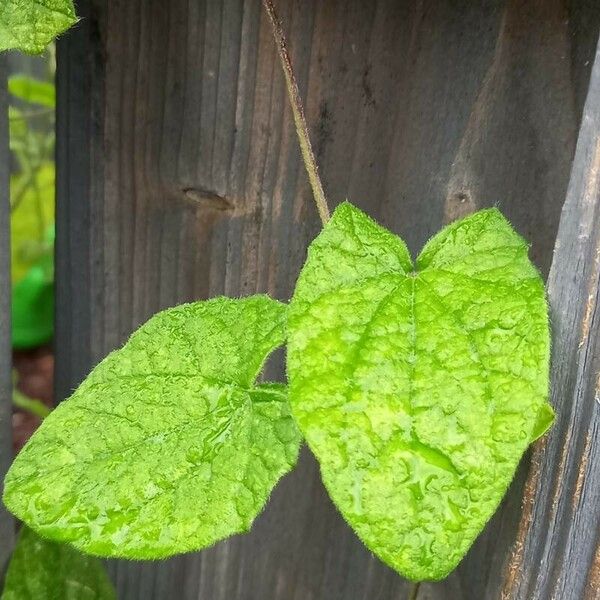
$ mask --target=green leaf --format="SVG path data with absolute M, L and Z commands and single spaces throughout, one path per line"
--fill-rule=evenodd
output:
M 65 544 L 59 544 L 44 539 L 26 527 L 22 527 L 6 576 L 5 587 L 0 600 L 116 600 L 116 595 L 100 560 L 82 554 Z
M 11 95 L 27 103 L 36 104 L 50 108 L 55 108 L 55 88 L 54 84 L 40 80 L 34 78 L 26 75 L 14 75 L 8 78 L 8 89 Z
M 365 544 L 385 562 L 411 580 L 442 579 L 456 566 L 498 505 L 530 440 L 538 434 L 537 415 L 546 402 L 548 388 L 549 330 L 543 283 L 527 257 L 527 247 L 497 209 L 484 210 L 447 227 L 425 246 L 414 269 L 405 244 L 348 203 L 341 205 L 311 247 L 290 306 L 288 364 L 292 410 L 308 443 L 320 463 L 323 479 L 332 499 Z
M 289 410 L 284 386 L 276 384 L 254 384 L 268 354 L 284 342 L 285 306 L 263 295 L 236 300 L 221 298 L 176 307 L 155 315 L 133 335 L 122 349 L 110 354 L 93 371 L 73 395 L 52 412 L 17 457 L 5 480 L 4 502 L 11 511 L 45 537 L 68 542 L 91 554 L 141 559 L 157 558 L 204 548 L 232 534 L 248 530 L 279 478 L 295 465 L 301 438 Z
M 75 24 L 77 20 L 72 0 L 1 0 L 0 5 L 0 50 L 17 49 L 33 54 L 40 54 L 54 38 Z
M 541 437 L 549 430 L 553 423 L 555 418 L 555 412 L 550 404 L 545 403 L 540 408 L 537 417 L 536 423 L 531 436 L 531 442 L 535 441 Z

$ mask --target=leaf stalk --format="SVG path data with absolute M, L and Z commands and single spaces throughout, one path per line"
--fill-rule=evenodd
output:
M 321 180 L 318 172 L 318 168 L 312 147 L 306 122 L 303 105 L 287 47 L 287 43 L 281 23 L 274 6 L 272 0 L 263 0 L 263 5 L 268 16 L 272 29 L 273 35 L 283 70 L 297 134 L 304 164 L 308 175 L 314 198 L 321 221 L 325 225 L 331 217 Z
M 411 584 L 411 586 L 409 592 L 408 600 L 417 600 L 419 594 L 421 582 L 415 582 Z

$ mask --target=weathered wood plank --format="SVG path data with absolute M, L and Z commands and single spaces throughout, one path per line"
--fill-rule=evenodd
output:
M 553 325 L 552 401 L 557 413 L 557 422 L 547 439 L 536 445 L 526 486 L 521 522 L 512 558 L 507 565 L 503 598 L 580 600 L 600 598 L 600 399 L 600 187 L 600 47 L 598 45 L 566 200 L 563 209 L 548 284 L 548 293 Z
M 10 326 L 10 213 L 9 180 L 10 158 L 9 150 L 8 109 L 6 82 L 7 78 L 6 57 L 0 55 L 0 496 L 2 491 L 4 475 L 12 459 L 12 360 Z M 12 549 L 14 530 L 14 522 L 0 502 L 0 578 Z
M 179 302 L 223 293 L 236 295 L 267 291 L 281 299 L 288 299 L 309 243 L 319 227 L 300 157 L 270 31 L 258 0 L 171 0 L 81 0 L 82 24 L 59 42 L 59 117 L 57 261 L 57 394 L 64 398 L 91 367 L 156 310 Z M 333 205 L 347 197 L 405 238 L 414 252 L 445 222 L 467 211 L 496 203 L 532 242 L 534 260 L 547 273 L 574 150 L 580 114 L 579 89 L 587 87 L 589 30 L 598 27 L 581 2 L 496 0 L 483 3 L 465 1 L 330 0 L 326 2 L 281 0 L 278 8 L 287 30 L 325 187 Z M 298 469 L 280 484 L 252 532 L 200 553 L 154 564 L 114 562 L 110 567 L 122 598 L 322 600 L 403 599 L 407 585 L 366 551 L 331 505 L 321 485 L 314 460 L 304 452 Z M 521 475 L 497 517 L 455 574 L 444 583 L 422 586 L 422 598 L 493 598 L 501 594 L 500 578 L 520 515 Z M 270 376 L 283 376 L 281 356 L 270 365 Z M 587 26 L 579 29 L 568 19 L 572 13 Z
M 88 373 L 92 359 L 90 349 L 91 323 L 91 306 L 90 264 L 92 232 L 89 197 L 93 186 L 102 185 L 101 162 L 94 151 L 96 141 L 100 136 L 101 121 L 95 109 L 101 97 L 92 95 L 92 85 L 100 85 L 96 72 L 97 54 L 102 49 L 97 34 L 97 21 L 89 16 L 89 5 L 83 1 L 76 7 L 81 20 L 74 31 L 57 44 L 57 69 L 56 78 L 57 98 L 56 121 L 57 136 L 56 144 L 57 183 L 55 262 L 55 290 L 56 300 L 55 331 L 57 368 L 55 374 L 55 393 L 59 399 L 69 394 L 71 387 Z

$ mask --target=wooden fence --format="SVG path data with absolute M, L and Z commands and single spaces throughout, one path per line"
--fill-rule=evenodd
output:
M 596 50 L 600 25 L 600 2 L 580 0 L 372 0 L 280 0 L 278 6 L 288 34 L 326 192 L 333 205 L 347 197 L 406 240 L 414 253 L 444 223 L 473 210 L 496 203 L 532 245 L 531 255 L 547 279 L 554 331 L 552 400 L 559 417 L 550 435 L 526 459 L 497 515 L 455 572 L 445 582 L 422 585 L 419 599 L 461 599 L 575 600 L 600 598 L 600 483 L 598 375 L 600 371 L 600 314 L 597 304 L 600 264 L 600 56 Z M 81 23 L 58 43 L 56 314 L 56 392 L 65 398 L 95 364 L 156 310 L 185 301 L 223 294 L 235 296 L 267 291 L 282 300 L 288 299 L 309 243 L 320 227 L 299 153 L 274 45 L 259 0 L 81 0 Z M 109 566 L 121 599 L 276 600 L 404 600 L 408 585 L 368 553 L 334 509 L 322 487 L 315 461 L 304 451 L 298 468 L 281 482 L 252 531 L 202 552 L 155 563 L 111 561 Z M 7 304 L 6 201 L 0 207 L 0 303 Z M 0 310 L 1 358 L 7 353 L 6 310 Z M 8 394 L 0 418 L 0 440 L 7 434 Z M 270 365 L 271 375 L 283 375 L 281 356 Z M 6 196 L 6 171 L 0 170 L 1 198 Z M 0 470 L 6 466 L 7 444 L 0 448 Z M 0 512 L 0 533 L 7 522 Z

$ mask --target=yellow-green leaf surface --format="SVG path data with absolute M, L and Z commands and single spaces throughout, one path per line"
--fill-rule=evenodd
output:
M 55 203 L 54 198 L 55 172 L 54 163 L 43 163 L 38 170 L 31 174 L 17 173 L 11 177 L 11 195 L 14 205 L 11 211 L 11 272 L 13 285 L 22 280 L 30 269 L 39 261 L 40 257 L 46 254 L 52 254 L 52 243 L 48 241 L 48 229 L 54 222 Z
M 0 50 L 16 49 L 33 54 L 41 53 L 53 39 L 74 24 L 77 20 L 72 0 L 1 0 L 0 5 Z
M 288 364 L 292 410 L 309 445 L 320 462 L 323 480 L 335 504 L 366 545 L 379 557 L 410 580 L 442 579 L 457 565 L 499 503 L 528 444 L 550 424 L 547 406 L 549 347 L 549 330 L 543 283 L 527 256 L 528 248 L 497 209 L 484 210 L 448 226 L 428 243 L 414 265 L 404 243 L 351 205 L 344 202 L 312 244 L 290 306 Z
M 283 343 L 286 307 L 263 295 L 236 300 L 223 298 L 183 305 L 157 314 L 132 335 L 126 346 L 104 358 L 72 396 L 51 413 L 17 457 L 5 480 L 4 503 L 13 513 L 45 537 L 68 542 L 91 554 L 131 558 L 158 558 L 205 547 L 232 534 L 248 530 L 279 478 L 295 464 L 301 435 L 291 417 L 283 385 L 254 382 L 268 354 Z
M 1 600 L 115 600 L 116 595 L 100 560 L 80 553 L 68 545 L 49 541 L 40 537 L 29 528 L 23 527 L 20 534 L 8 568 Z

